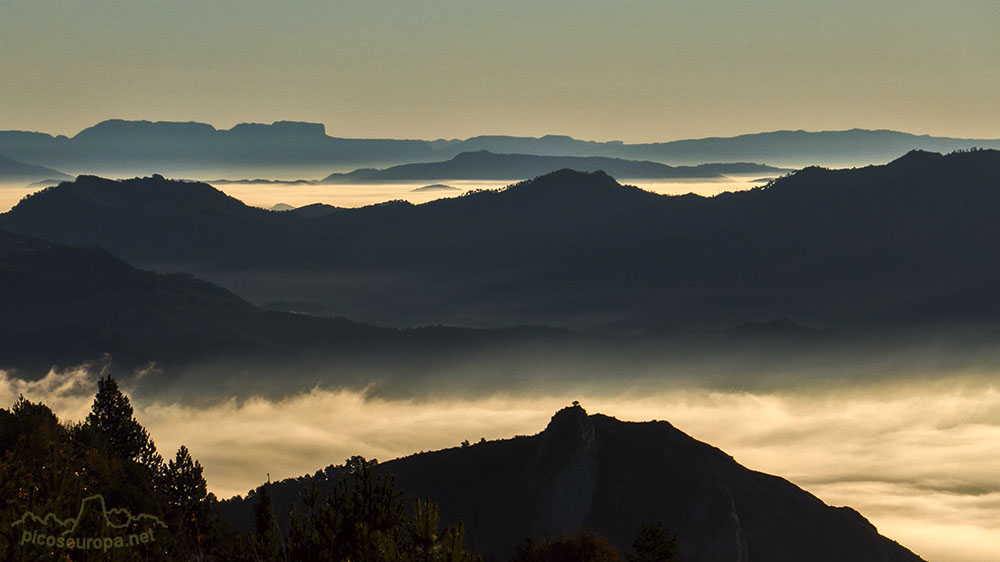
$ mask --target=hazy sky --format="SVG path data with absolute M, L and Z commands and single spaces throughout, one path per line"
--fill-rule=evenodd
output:
M 69 134 L 107 118 L 201 121 L 227 128 L 239 122 L 290 119 L 325 123 L 331 136 L 449 138 L 486 134 L 539 135 L 552 132 L 600 140 L 650 141 L 793 128 L 809 129 L 888 128 L 950 136 L 1000 138 L 1000 122 L 996 118 L 1000 90 L 1000 1 L 839 0 L 832 2 L 778 0 L 672 1 L 457 1 L 301 0 L 294 2 L 247 0 L 4 0 L 0 5 L 0 129 L 24 129 Z

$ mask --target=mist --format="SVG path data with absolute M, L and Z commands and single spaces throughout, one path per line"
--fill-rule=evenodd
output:
M 30 194 L 39 191 L 40 187 L 33 187 L 24 185 L 24 183 L 18 183 L 0 182 L 0 212 L 5 212 L 14 207 L 21 199 Z

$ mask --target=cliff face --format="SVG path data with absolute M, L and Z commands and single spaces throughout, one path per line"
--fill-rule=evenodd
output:
M 722 451 L 695 440 L 664 422 L 627 423 L 601 415 L 589 415 L 576 405 L 558 412 L 544 431 L 536 436 L 477 444 L 470 447 L 421 454 L 383 464 L 409 496 L 429 496 L 439 502 L 443 518 L 466 522 L 468 547 L 501 560 L 508 559 L 516 544 L 530 537 L 535 539 L 588 528 L 606 536 L 619 548 L 627 552 L 638 528 L 645 523 L 660 522 L 678 534 L 681 559 L 692 562 L 801 561 L 914 562 L 922 559 L 882 535 L 853 509 L 831 507 L 786 480 L 745 469 Z
M 541 437 L 533 465 L 541 467 L 532 483 L 537 491 L 534 528 L 544 535 L 556 535 L 575 531 L 585 524 L 598 489 L 598 451 L 595 427 L 581 407 L 565 408 L 556 414 Z

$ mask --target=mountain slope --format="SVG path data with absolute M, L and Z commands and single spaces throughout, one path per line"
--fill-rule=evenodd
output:
M 248 255 L 281 261 L 282 253 L 271 251 L 273 245 L 292 246 L 292 242 L 280 226 L 285 215 L 251 207 L 204 184 L 166 180 L 160 176 L 141 179 L 115 181 L 89 176 L 80 176 L 76 181 L 45 189 L 29 196 L 19 203 L 20 211 L 11 215 L 11 220 L 6 229 L 76 245 L 99 245 L 130 261 L 137 261 L 146 265 L 182 260 L 189 262 L 238 263 Z M 45 227 L 33 228 L 15 216 L 21 214 L 28 223 L 44 216 Z M 135 260 L 141 254 L 154 260 Z
M 749 470 L 721 451 L 691 438 L 664 421 L 631 423 L 598 414 L 588 416 L 580 406 L 571 406 L 556 413 L 544 431 L 537 435 L 419 454 L 378 465 L 395 475 L 397 484 L 408 496 L 429 497 L 439 503 L 443 520 L 463 520 L 476 550 L 501 561 L 509 558 L 517 544 L 527 538 L 538 539 L 587 528 L 606 536 L 620 549 L 627 550 L 637 529 L 645 523 L 659 522 L 678 534 L 681 559 L 692 562 L 774 561 L 807 560 L 822 562 L 918 562 L 920 558 L 898 544 L 879 535 L 875 527 L 853 509 L 831 507 L 784 479 Z M 313 484 L 329 490 L 337 482 L 318 472 L 316 476 L 276 483 L 269 489 L 278 513 L 287 513 L 287 502 L 293 501 L 300 490 Z M 249 520 L 250 503 L 237 499 L 228 501 L 223 512 L 237 525 Z
M 256 363 L 257 371 L 264 368 L 262 361 L 279 361 L 291 365 L 314 356 L 347 355 L 346 349 L 363 354 L 369 345 L 379 347 L 389 356 L 396 347 L 406 350 L 413 340 L 425 344 L 444 341 L 430 333 L 417 331 L 403 332 L 354 323 L 340 318 L 317 318 L 296 314 L 262 310 L 222 288 L 186 274 L 164 274 L 140 270 L 99 248 L 67 246 L 0 231 L 0 334 L 0 368 L 16 368 L 31 376 L 54 365 L 65 367 L 93 361 L 108 353 L 122 374 L 152 362 L 175 372 L 186 365 L 226 359 L 237 365 Z M 478 335 L 454 338 L 466 345 Z M 221 380 L 225 377 L 221 367 L 215 375 Z M 251 382 L 264 383 L 266 376 Z M 338 383 L 352 382 L 343 376 Z
M 51 367 L 66 368 L 110 358 L 117 377 L 127 377 L 135 370 L 155 365 L 154 374 L 144 375 L 142 390 L 163 397 L 167 389 L 186 402 L 210 399 L 221 389 L 227 396 L 257 393 L 276 395 L 327 385 L 399 392 L 403 388 L 425 393 L 453 374 L 444 367 L 450 362 L 467 365 L 473 354 L 482 353 L 486 366 L 495 355 L 509 353 L 514 346 L 526 350 L 553 342 L 572 341 L 563 331 L 532 327 L 491 330 L 474 330 L 437 327 L 403 330 L 376 327 L 334 318 L 260 309 L 222 288 L 186 274 L 163 274 L 138 269 L 99 248 L 68 246 L 0 231 L 0 370 L 13 369 L 29 379 L 44 375 Z M 488 388 L 488 379 L 469 379 L 467 388 Z M 449 388 L 460 389 L 452 380 Z
M 0 155 L 0 183 L 7 182 L 11 182 L 26 183 L 47 180 L 72 180 L 71 176 L 46 167 L 25 164 Z

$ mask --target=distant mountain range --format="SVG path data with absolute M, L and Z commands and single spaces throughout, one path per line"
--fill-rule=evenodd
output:
M 626 179 L 720 179 L 726 174 L 778 174 L 792 171 L 765 165 L 750 163 L 708 164 L 676 167 L 649 161 L 636 161 L 604 157 L 545 156 L 522 154 L 499 154 L 481 150 L 474 152 L 464 152 L 447 161 L 437 162 L 404 164 L 384 169 L 360 169 L 352 172 L 331 174 L 317 183 L 353 183 L 443 179 L 462 180 L 513 180 L 529 177 L 534 177 L 562 169 L 590 172 L 601 170 L 617 178 Z
M 190 123 L 107 120 L 84 130 L 72 137 L 56 136 L 36 132 L 0 131 L 0 154 L 22 161 L 51 166 L 76 173 L 148 174 L 156 172 L 182 176 L 223 177 L 232 173 L 251 174 L 261 173 L 302 175 L 323 169 L 344 169 L 447 160 L 466 152 L 485 150 L 496 153 L 550 156 L 596 156 L 651 161 L 674 165 L 694 165 L 709 162 L 762 162 L 783 167 L 796 168 L 813 164 L 842 166 L 885 162 L 912 149 L 946 152 L 975 147 L 1000 149 L 1000 140 L 936 137 L 881 130 L 816 131 L 779 131 L 722 138 L 691 139 L 657 143 L 626 144 L 619 141 L 595 142 L 554 135 L 539 137 L 480 136 L 462 140 L 431 140 L 353 139 L 328 136 L 322 124 L 280 121 L 272 124 L 241 124 L 224 131 L 202 123 Z
M 73 177 L 58 171 L 41 166 L 37 166 L 26 164 L 0 156 L 0 183 L 31 183 L 45 181 L 52 181 L 56 183 L 65 180 L 72 180 Z
M 1000 302 L 989 289 L 1000 284 L 1000 263 L 993 259 L 993 248 L 1000 246 L 1000 151 L 977 151 L 947 155 L 914 151 L 888 165 L 849 170 L 808 168 L 761 188 L 711 197 L 659 195 L 619 184 L 607 174 L 560 171 L 511 186 L 418 205 L 400 201 L 351 210 L 318 205 L 280 213 L 251 208 L 207 185 L 154 178 L 118 181 L 84 177 L 29 197 L 0 217 L 0 226 L 13 232 L 78 245 L 99 245 L 141 267 L 185 271 L 221 284 L 256 302 L 305 301 L 359 321 L 394 326 L 441 324 L 486 327 L 540 323 L 584 330 L 647 330 L 663 325 L 719 327 L 786 317 L 815 326 L 842 326 L 899 321 L 995 321 L 1000 318 Z
M 509 560 L 517 544 L 529 538 L 536 541 L 585 528 L 606 536 L 620 549 L 627 552 L 638 527 L 657 521 L 677 534 L 680 559 L 691 562 L 776 561 L 855 562 L 918 562 L 922 558 L 883 536 L 861 514 L 848 507 L 832 507 L 786 480 L 747 469 L 720 450 L 692 438 L 664 421 L 632 423 L 599 414 L 589 415 L 576 404 L 557 412 L 541 434 L 419 454 L 377 465 L 379 469 L 392 473 L 408 498 L 428 497 L 439 503 L 444 522 L 464 521 L 468 546 L 490 559 Z M 315 485 L 320 492 L 331 491 L 340 479 L 332 466 L 315 474 L 267 485 L 277 513 L 284 515 L 304 490 Z M 235 498 L 222 503 L 223 518 L 238 528 L 251 529 L 253 506 L 250 500 Z

